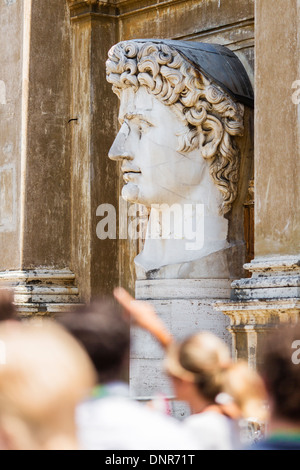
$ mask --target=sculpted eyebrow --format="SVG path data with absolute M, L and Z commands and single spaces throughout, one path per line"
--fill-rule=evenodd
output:
M 148 125 L 153 126 L 155 125 L 150 121 L 146 115 L 143 114 L 139 114 L 129 113 L 124 116 L 124 119 L 131 120 L 138 119 L 147 123 Z

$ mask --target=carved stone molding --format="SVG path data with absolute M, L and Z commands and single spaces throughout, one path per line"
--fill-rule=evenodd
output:
M 186 2 L 186 0 L 114 0 L 110 1 L 118 7 L 120 14 L 130 14 L 139 9 L 147 10 L 148 11 L 152 9 L 158 9 L 171 6 L 182 3 Z
M 77 14 L 89 13 L 102 15 L 107 14 L 117 17 L 123 17 L 133 15 L 140 11 L 148 11 L 162 9 L 170 7 L 174 7 L 178 4 L 186 3 L 186 0 L 67 0 L 71 11 L 75 15 L 70 18 L 77 18 Z
M 78 20 L 86 18 L 88 16 L 92 17 L 103 16 L 111 16 L 115 18 L 117 13 L 116 8 L 112 0 L 67 0 L 70 10 L 71 16 L 71 20 Z
M 237 327 L 246 329 L 251 327 L 257 329 L 269 329 L 271 324 L 277 324 L 290 322 L 297 323 L 300 319 L 300 299 L 284 299 L 280 300 L 254 300 L 250 302 L 215 302 L 215 310 L 224 312 L 230 319 L 232 329 Z
M 280 274 L 282 272 L 300 272 L 300 256 L 280 256 L 282 257 L 262 258 L 258 258 L 251 263 L 245 265 L 245 269 L 250 271 L 256 275 L 260 275 L 264 272 L 264 275 L 274 275 L 274 273 Z
M 272 299 L 277 298 L 281 299 L 300 298 L 300 258 L 291 256 L 289 257 L 280 257 L 274 258 L 258 259 L 244 266 L 244 268 L 252 273 L 251 279 L 243 279 L 233 282 L 232 286 L 234 290 L 234 300 L 241 300 L 243 301 L 255 299 Z
M 233 338 L 233 356 L 239 359 L 248 359 L 250 365 L 255 368 L 259 366 L 261 359 L 261 353 L 265 336 L 283 323 L 300 323 L 300 256 L 280 256 L 272 258 L 259 258 L 245 265 L 245 269 L 252 273 L 252 278 L 237 280 L 232 283 L 233 291 L 231 301 L 215 302 L 215 309 L 222 312 L 230 318 L 230 331 Z
M 20 317 L 43 316 L 51 316 L 71 310 L 74 305 L 79 303 L 79 294 L 78 289 L 75 284 L 75 276 L 70 270 L 25 270 L 23 271 L 12 271 L 0 272 L 0 288 L 10 288 L 14 290 L 14 298 L 18 313 Z
M 281 324 L 289 323 L 295 324 L 300 322 L 300 299 L 294 298 L 295 299 L 255 300 L 243 302 L 216 302 L 214 306 L 216 310 L 224 313 L 230 320 L 230 326 L 228 329 L 232 336 L 232 356 L 237 360 L 242 359 L 248 361 L 249 366 L 255 369 L 259 368 L 262 360 L 262 354 L 265 338 L 271 333 Z
M 83 6 L 88 7 L 96 5 L 106 5 L 112 3 L 111 0 L 67 0 L 69 4 L 70 8 L 78 8 Z

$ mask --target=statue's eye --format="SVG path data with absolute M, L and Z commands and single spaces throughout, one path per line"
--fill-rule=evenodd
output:
M 141 140 L 143 135 L 147 133 L 150 128 L 153 127 L 153 124 L 152 124 L 147 120 L 140 117 L 133 119 L 131 121 L 132 130 L 134 130 L 138 136 L 139 140 Z
M 145 120 L 140 120 L 138 124 L 138 129 L 139 133 L 144 133 L 148 131 L 150 127 L 153 127 L 152 124 Z
M 143 134 L 145 134 L 149 128 L 150 126 L 151 125 L 147 122 L 142 120 L 140 120 L 137 127 L 139 136 L 139 139 L 141 139 Z

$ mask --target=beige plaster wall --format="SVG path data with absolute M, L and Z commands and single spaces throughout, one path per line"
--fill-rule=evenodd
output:
M 298 39 L 299 31 L 300 12 L 297 0 L 258 0 L 256 4 L 256 15 L 258 19 L 256 31 L 256 104 L 255 159 L 256 169 L 255 173 L 256 189 L 256 224 L 255 228 L 256 242 L 256 257 L 273 255 L 292 255 L 299 254 L 300 248 L 300 223 L 299 212 L 300 194 L 299 175 L 300 171 L 299 148 L 300 124 L 299 105 L 292 103 L 292 96 L 294 92 L 292 85 L 296 80 L 300 80 L 300 60 Z

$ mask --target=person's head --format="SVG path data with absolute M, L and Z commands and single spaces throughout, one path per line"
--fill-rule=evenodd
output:
M 296 424 L 300 427 L 300 327 L 300 323 L 296 326 L 288 325 L 281 327 L 266 340 L 264 350 L 261 371 L 268 392 L 270 404 L 271 418 L 285 421 Z
M 125 183 L 122 194 L 125 199 L 147 205 L 177 202 L 177 196 L 182 199 L 189 199 L 194 189 L 208 179 L 210 174 L 220 201 L 220 209 L 223 214 L 229 212 L 236 197 L 239 171 L 239 152 L 234 140 L 235 136 L 242 135 L 244 127 L 244 106 L 236 101 L 219 86 L 205 76 L 189 61 L 170 45 L 161 43 L 142 42 L 136 41 L 121 42 L 110 50 L 107 65 L 107 80 L 113 84 L 113 90 L 121 100 L 119 119 L 122 127 L 109 153 L 110 159 L 121 160 Z
M 265 397 L 263 385 L 258 375 L 249 369 L 247 365 L 243 363 L 234 364 L 231 359 L 229 350 L 223 341 L 211 333 L 201 332 L 188 338 L 179 344 L 173 344 L 168 351 L 165 364 L 166 371 L 172 380 L 177 398 L 192 404 L 197 398 L 206 406 L 217 404 L 229 400 L 228 411 L 233 409 L 232 402 L 235 406 L 234 410 L 240 412 L 244 417 L 255 416 L 262 417 L 263 413 L 260 408 Z
M 14 295 L 12 290 L 6 289 L 0 289 L 0 323 L 1 321 L 12 320 L 17 320 L 16 307 L 15 309 L 14 300 Z
M 124 377 L 124 371 L 128 364 L 130 340 L 130 332 L 129 323 L 118 303 L 112 299 L 108 299 L 97 300 L 86 306 L 72 313 L 67 314 L 61 317 L 60 321 L 63 325 L 84 347 L 93 363 L 98 375 L 98 381 L 102 384 L 119 380 Z
M 0 325 L 0 339 L 5 348 L 5 359 L 0 366 L 0 446 L 9 450 L 60 450 L 77 447 L 75 419 L 75 409 L 78 403 L 88 395 L 95 382 L 96 375 L 87 354 L 79 344 L 65 331 L 60 327 L 52 322 L 44 320 L 42 324 L 33 322 L 22 323 L 4 322 Z

